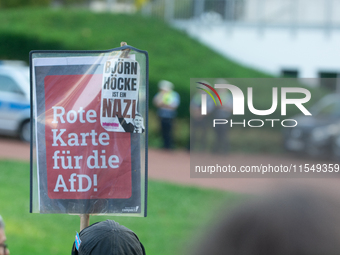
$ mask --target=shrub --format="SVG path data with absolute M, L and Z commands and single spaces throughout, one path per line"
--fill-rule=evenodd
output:
M 0 8 L 13 8 L 29 6 L 47 6 L 51 4 L 52 0 L 0 0 Z

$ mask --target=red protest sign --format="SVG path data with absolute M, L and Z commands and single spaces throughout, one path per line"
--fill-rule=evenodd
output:
M 45 102 L 45 129 L 47 180 L 48 197 L 52 199 L 84 199 L 129 198 L 131 194 L 131 151 L 130 134 L 122 132 L 108 132 L 102 127 L 100 119 L 101 103 L 101 90 L 102 74 L 91 74 L 87 75 L 47 75 L 44 80 Z
M 136 49 L 130 46 L 125 46 L 126 50 L 119 48 L 106 51 L 35 51 L 30 53 L 31 79 L 31 110 L 33 135 L 31 145 L 31 176 L 30 211 L 44 213 L 99 214 L 146 216 L 147 158 L 148 60 L 147 52 Z

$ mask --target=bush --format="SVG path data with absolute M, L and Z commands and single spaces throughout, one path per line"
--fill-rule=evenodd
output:
M 89 3 L 91 1 L 87 0 L 59 0 L 59 1 L 61 4 L 66 6 L 71 5 L 85 5 Z
M 52 0 L 0 0 L 0 8 L 14 8 L 28 6 L 47 6 L 51 4 Z

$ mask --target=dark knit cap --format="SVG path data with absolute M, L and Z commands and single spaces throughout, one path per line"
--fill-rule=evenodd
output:
M 91 225 L 82 230 L 79 234 L 81 242 L 79 249 L 79 252 L 75 247 L 75 242 L 73 245 L 72 251 L 72 255 L 139 255 L 145 255 L 145 251 L 144 247 L 134 232 L 124 226 L 120 225 L 116 222 L 112 220 L 107 220 L 102 222 L 98 222 Z

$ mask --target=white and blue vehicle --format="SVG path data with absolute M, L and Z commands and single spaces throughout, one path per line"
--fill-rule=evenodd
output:
M 0 135 L 18 136 L 22 140 L 28 142 L 30 141 L 30 93 L 29 70 L 29 66 L 17 65 L 13 65 L 3 64 L 0 60 Z
M 302 153 L 314 158 L 316 157 L 327 158 L 332 158 L 340 161 L 340 94 L 330 94 L 323 98 L 310 109 L 312 116 L 306 116 L 300 115 L 293 117 L 299 124 L 295 128 L 284 129 L 283 136 L 284 134 L 284 147 L 289 151 L 297 153 Z

